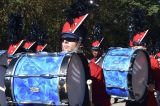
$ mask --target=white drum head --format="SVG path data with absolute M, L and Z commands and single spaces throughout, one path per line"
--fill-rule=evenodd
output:
M 85 93 L 85 71 L 81 60 L 79 56 L 75 55 L 73 55 L 70 61 L 69 66 L 67 72 L 67 84 L 69 104 L 71 106 L 81 106 L 83 104 Z
M 144 51 L 139 51 L 138 50 L 137 55 L 133 64 L 132 80 L 133 93 L 135 97 L 136 100 L 140 100 L 143 96 L 145 92 L 147 83 L 148 81 L 149 64 L 149 63 L 146 56 Z

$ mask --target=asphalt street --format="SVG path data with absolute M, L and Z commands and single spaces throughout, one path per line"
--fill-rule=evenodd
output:
M 118 99 L 117 103 L 114 103 L 114 98 L 111 98 L 111 102 L 112 106 L 125 106 L 125 102 L 121 99 Z

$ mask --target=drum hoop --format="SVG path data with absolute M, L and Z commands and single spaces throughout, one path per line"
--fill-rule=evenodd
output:
M 29 53 L 21 54 L 26 56 L 29 57 L 38 57 L 41 56 L 39 57 L 44 56 L 55 56 L 60 55 L 62 54 L 58 52 L 52 53 L 44 52 L 41 52 L 37 53 Z
M 23 59 L 21 58 L 25 56 L 23 54 L 22 56 L 14 58 L 13 58 L 8 67 L 6 71 L 5 77 L 5 82 L 6 90 L 5 92 L 7 92 L 6 95 L 7 99 L 9 97 L 10 98 L 9 101 L 15 102 L 15 98 L 13 94 L 13 89 L 10 88 L 13 88 L 13 77 L 7 77 L 6 76 L 10 75 L 11 76 L 12 76 L 15 71 L 15 68 L 20 60 Z M 9 74 L 10 73 L 12 74 Z
M 15 60 L 15 63 L 13 67 L 12 74 L 10 75 L 14 75 L 16 67 L 17 67 L 17 65 L 19 62 L 25 55 L 21 55 L 17 60 L 16 62 Z M 14 93 L 14 90 L 13 92 L 14 89 L 11 89 L 11 93 L 12 95 L 13 101 L 16 101 Z M 11 87 L 13 88 L 13 81 L 14 77 L 11 77 Z
M 138 101 L 142 100 L 145 95 L 145 94 L 138 100 L 136 100 L 136 99 L 133 92 L 132 85 L 132 73 L 129 73 L 127 77 L 129 90 L 128 91 L 129 93 L 131 98 L 129 99 L 136 101 L 134 100 Z M 144 52 L 145 55 L 148 62 L 150 62 L 148 56 L 149 56 L 147 52 L 145 50 L 141 49 L 135 49 L 135 50 L 131 57 L 130 62 L 131 63 L 132 63 L 130 67 L 129 66 L 129 71 L 132 72 L 133 66 L 134 60 L 135 62 L 136 57 L 133 57 L 133 55 L 138 54 L 136 53 L 140 51 L 140 50 Z M 150 71 L 150 66 L 148 67 L 149 69 Z M 147 80 L 147 82 L 148 82 L 148 81 Z
M 67 99 L 67 102 L 69 102 L 68 97 L 68 92 L 64 92 L 64 88 L 65 90 L 64 85 L 67 84 L 67 76 L 65 77 L 66 78 L 59 78 L 59 88 L 60 86 L 58 93 L 59 91 L 59 99 L 61 103 L 65 102 Z M 61 65 L 59 74 L 66 74 L 67 75 L 67 72 L 67 71 L 71 57 L 73 54 L 69 55 L 65 54 L 65 56 L 64 57 Z M 63 93 L 63 97 L 61 96 Z
M 127 86 L 128 84 L 128 90 L 130 97 L 129 99 L 134 100 L 135 100 L 135 98 L 132 87 L 132 73 L 128 73 L 127 78 L 128 82 Z M 135 50 L 132 55 L 130 59 L 130 62 L 131 64 L 129 68 L 129 72 L 130 72 L 134 71 L 131 69 L 133 69 L 133 65 L 135 64 L 133 64 L 135 60 L 136 59 L 134 55 L 136 55 L 138 51 L 139 50 Z
M 89 69 L 87 60 L 85 60 L 85 58 L 82 52 L 72 52 L 71 55 L 72 53 L 72 57 L 69 59 L 72 61 L 73 56 L 77 56 L 80 60 L 83 66 L 84 70 L 84 75 L 85 73 L 84 78 L 86 78 L 83 80 L 88 81 L 85 79 L 89 79 L 88 78 L 88 76 L 86 76 L 90 73 L 88 73 L 87 72 L 87 66 L 88 68 L 88 72 L 89 72 Z M 84 93 L 83 104 L 81 105 L 86 105 L 84 104 L 89 101 L 85 100 L 86 98 L 87 100 L 86 96 L 86 90 L 89 89 L 85 86 L 87 85 L 85 84 L 84 88 L 85 92 L 84 90 L 85 95 Z M 69 77 L 67 77 L 66 78 L 66 83 L 67 81 Z M 69 62 L 68 67 L 69 67 L 70 63 Z M 70 100 L 69 99 L 71 98 L 68 98 L 69 102 Z M 87 61 L 87 65 L 86 63 Z M 68 76 L 68 74 L 66 75 Z M 81 69 L 81 71 L 82 71 L 82 70 Z M 69 103 L 69 105 L 70 105 L 70 104 Z M 68 69 L 68 68 L 67 68 L 67 69 Z
M 144 53 L 146 56 L 146 58 L 148 62 L 148 64 L 152 64 L 150 62 L 150 60 L 148 52 L 142 49 L 141 49 Z M 147 92 L 147 88 L 146 88 L 144 93 L 142 97 L 143 98 L 141 98 L 137 101 L 141 101 L 144 100 L 145 96 L 146 98 Z M 152 75 L 150 74 L 151 70 L 150 72 L 151 68 L 151 65 L 148 65 L 148 74 L 147 85 L 149 82 L 149 75 Z
M 62 62 L 60 69 L 60 73 L 58 74 L 64 74 L 65 72 L 66 76 L 66 77 L 62 79 L 63 78 L 59 78 L 59 86 L 63 87 L 60 89 L 59 88 L 59 98 L 61 103 L 63 104 L 63 102 L 68 102 L 69 105 L 68 91 L 65 92 L 61 89 L 65 89 L 64 88 L 65 83 L 67 86 L 67 76 L 68 74 L 67 73 L 70 62 L 71 58 L 72 60 L 73 55 L 75 55 L 79 56 L 79 57 L 81 60 L 80 56 L 78 55 L 82 53 L 78 53 L 72 52 L 70 53 L 65 53 L 65 55 Z M 60 96 L 61 95 L 63 94 L 64 97 Z M 81 59 L 82 64 L 83 64 L 82 60 Z M 68 90 L 67 88 L 66 90 Z

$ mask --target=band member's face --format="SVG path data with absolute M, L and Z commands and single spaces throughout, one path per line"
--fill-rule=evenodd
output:
M 96 58 L 100 55 L 100 52 L 97 50 L 92 50 L 93 57 Z
M 77 46 L 77 41 L 73 40 L 69 40 L 65 39 L 63 40 L 62 41 L 62 51 L 70 52 L 74 50 Z

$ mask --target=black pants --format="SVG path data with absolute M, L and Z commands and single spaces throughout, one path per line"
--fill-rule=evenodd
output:
M 147 106 L 147 98 L 146 96 L 143 100 L 139 101 L 126 101 L 126 106 Z

